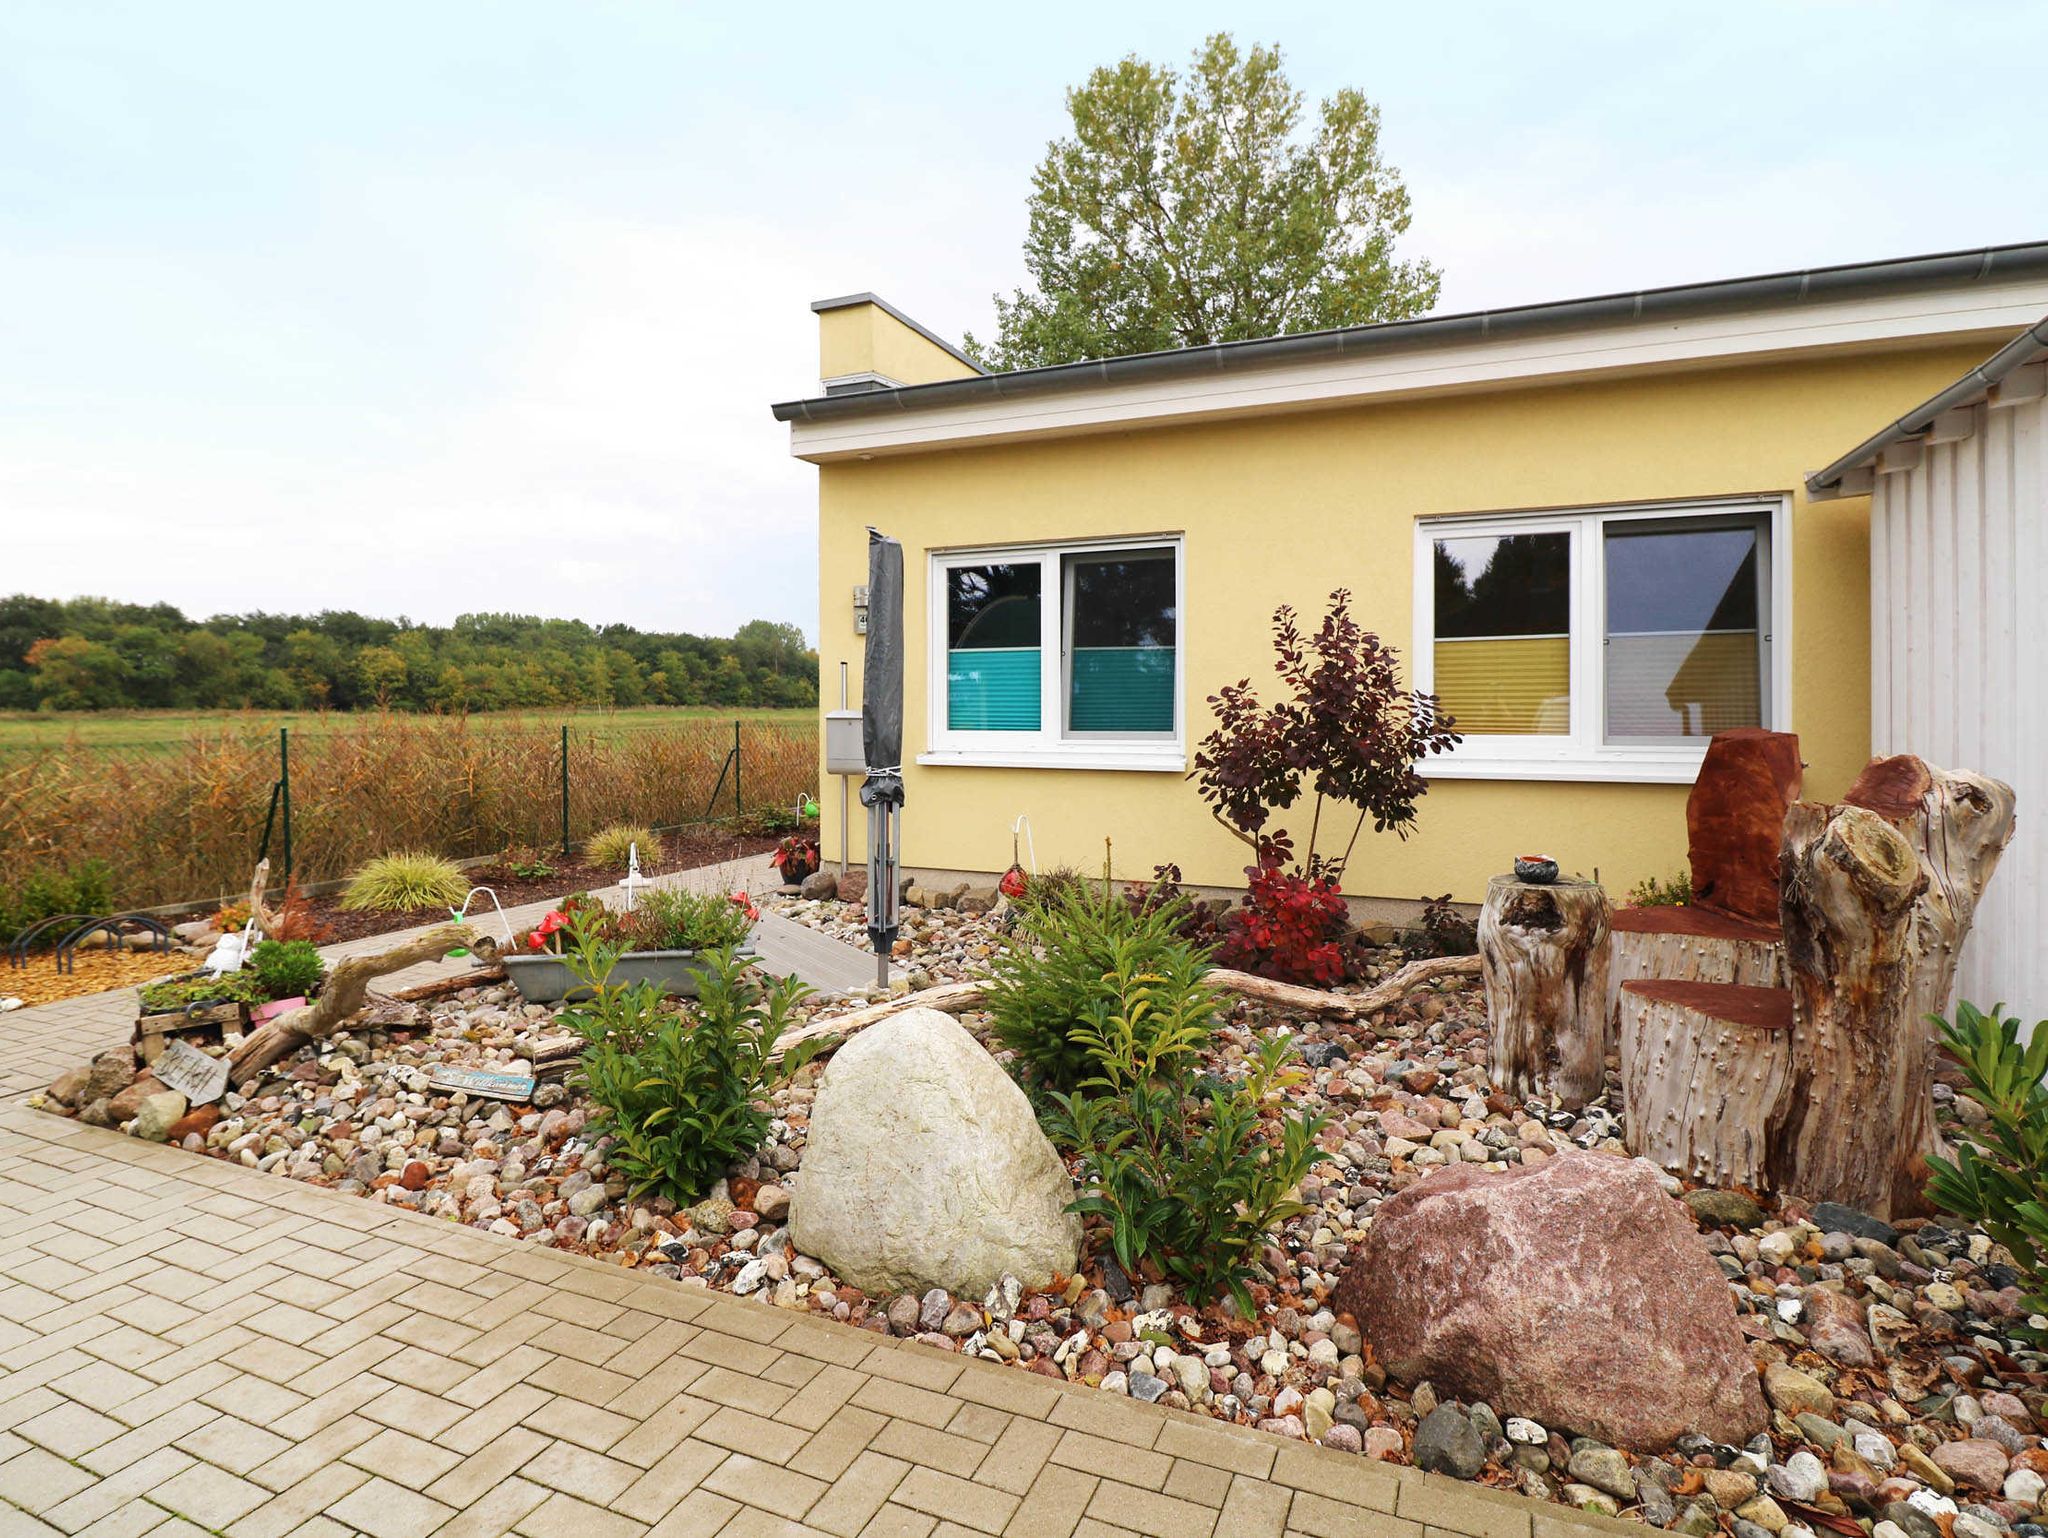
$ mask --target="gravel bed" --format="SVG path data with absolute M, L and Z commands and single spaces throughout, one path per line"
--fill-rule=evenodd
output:
M 1209 1068 L 1231 1077 L 1263 1034 L 1290 1030 L 1310 1071 L 1295 1097 L 1331 1118 L 1302 1194 L 1311 1209 L 1274 1236 L 1251 1321 L 1222 1306 L 1191 1308 L 1168 1286 L 1134 1281 L 1099 1260 L 1055 1293 L 999 1285 L 987 1298 L 864 1295 L 791 1247 L 785 1222 L 822 1063 L 773 1095 L 770 1142 L 696 1207 L 629 1201 L 574 1091 L 545 1082 L 527 1107 L 432 1092 L 428 1075 L 437 1064 L 522 1070 L 541 1039 L 560 1034 L 548 1007 L 524 1005 L 502 984 L 423 1004 L 379 1006 L 353 1031 L 277 1065 L 248 1098 L 230 1093 L 217 1123 L 182 1136 L 184 1147 L 480 1228 L 930 1344 L 1399 1463 L 1420 1461 L 1488 1484 L 1694 1533 L 1811 1536 L 1826 1529 L 1885 1538 L 2040 1538 L 2048 1448 L 2041 1438 L 2048 1360 L 2015 1333 L 2023 1322 L 2010 1259 L 1983 1234 L 1927 1224 L 1819 1223 L 1798 1207 L 1767 1212 L 1738 1194 L 1682 1192 L 1722 1271 L 1773 1409 L 1772 1432 L 1739 1449 L 1696 1440 L 1667 1455 L 1641 1457 L 1512 1417 L 1510 1406 L 1453 1405 L 1477 1456 L 1449 1464 L 1416 1434 L 1441 1400 L 1433 1385 L 1395 1386 L 1326 1299 L 1382 1199 L 1446 1164 L 1528 1165 L 1577 1147 L 1622 1152 L 1617 1086 L 1579 1114 L 1512 1102 L 1487 1083 L 1483 1002 L 1475 982 L 1451 977 L 1386 1012 L 1373 1028 L 1280 1017 L 1239 1001 L 1220 1030 Z M 912 989 L 976 975 L 1000 943 L 999 917 L 906 909 L 903 954 Z M 776 910 L 840 939 L 865 941 L 864 914 L 853 904 L 769 898 Z M 1868 1341 L 1852 1352 L 1824 1292 L 1869 1306 Z M 1405 959 L 1392 949 L 1369 954 L 1379 976 Z M 1944 1088 L 1942 1117 L 1960 1109 Z

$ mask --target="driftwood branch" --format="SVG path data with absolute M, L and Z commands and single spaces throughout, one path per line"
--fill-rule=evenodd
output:
M 1478 956 L 1431 957 L 1411 963 L 1375 987 L 1360 994 L 1342 994 L 1280 982 L 1231 969 L 1215 968 L 1205 978 L 1217 990 L 1283 1008 L 1352 1020 L 1384 1010 L 1413 989 L 1441 977 L 1477 975 L 1481 967 Z M 979 1007 L 985 997 L 986 984 L 979 980 L 944 985 L 873 1004 L 843 1015 L 812 1021 L 783 1037 L 782 1049 L 810 1040 L 835 1036 L 842 1038 L 907 1009 L 925 1007 L 951 1012 Z
M 348 957 L 330 969 L 320 995 L 315 1002 L 270 1021 L 251 1034 L 229 1055 L 230 1077 L 238 1083 L 310 1042 L 329 1036 L 365 1006 L 370 980 L 425 962 L 437 960 L 453 949 L 466 948 L 487 960 L 495 958 L 497 943 L 470 924 L 448 924 L 431 929 L 384 951 Z

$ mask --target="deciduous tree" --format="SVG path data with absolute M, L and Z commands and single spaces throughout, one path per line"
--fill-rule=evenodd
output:
M 992 346 L 967 338 L 968 349 L 993 367 L 1011 369 L 1405 318 L 1425 312 L 1437 298 L 1441 274 L 1428 261 L 1396 261 L 1393 246 L 1410 224 L 1409 198 L 1400 174 L 1381 158 L 1379 108 L 1349 87 L 1321 102 L 1303 134 L 1304 96 L 1287 81 L 1277 47 L 1240 48 L 1228 34 L 1216 34 L 1198 51 L 1185 75 L 1132 56 L 1094 72 L 1067 97 L 1073 135 L 1053 142 L 1033 177 L 1024 259 L 1035 288 L 995 299 L 999 330 Z

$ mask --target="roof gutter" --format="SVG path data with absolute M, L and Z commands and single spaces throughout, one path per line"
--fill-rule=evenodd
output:
M 1840 487 L 1845 474 L 1872 464 L 1885 448 L 1926 433 L 1940 415 L 1984 400 L 1993 387 L 2023 367 L 2048 356 L 2048 317 L 2044 317 L 1954 384 L 1924 402 L 1828 466 L 1805 477 L 1809 498 L 1822 501 L 1843 494 Z
M 820 422 L 987 401 L 1019 399 L 1109 385 L 1234 371 L 1268 365 L 1535 335 L 1598 326 L 1803 304 L 1814 301 L 2035 277 L 2048 274 L 2048 242 L 2033 242 L 1869 263 L 1851 264 L 1562 301 L 1130 355 L 956 380 L 781 402 L 770 407 L 777 420 Z

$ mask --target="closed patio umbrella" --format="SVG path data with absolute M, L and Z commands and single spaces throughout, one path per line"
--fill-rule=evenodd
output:
M 901 828 L 900 815 L 905 798 L 901 769 L 904 645 L 903 640 L 903 561 L 900 543 L 870 528 L 868 617 L 862 683 L 865 775 L 859 797 L 868 812 L 868 928 L 877 958 L 877 985 L 887 987 L 889 955 L 899 929 Z

